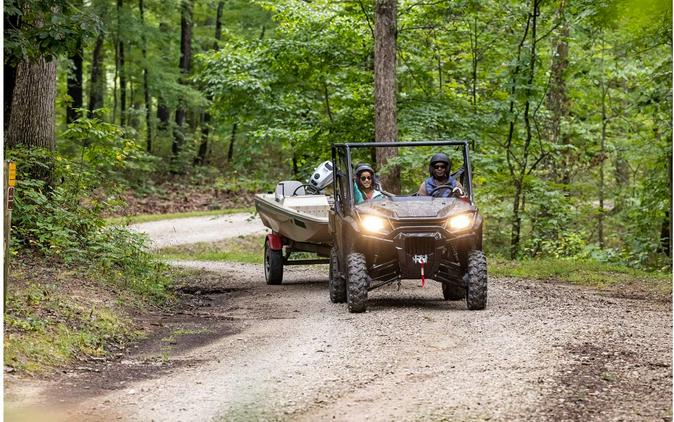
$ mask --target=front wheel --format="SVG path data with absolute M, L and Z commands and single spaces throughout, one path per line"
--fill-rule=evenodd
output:
M 265 240 L 264 251 L 264 266 L 266 283 L 270 285 L 279 285 L 282 283 L 283 275 L 283 257 L 282 250 L 272 250 L 267 240 Z
M 332 246 L 330 254 L 329 283 L 329 289 L 330 299 L 332 303 L 341 303 L 346 302 L 347 298 L 345 277 L 339 265 L 338 250 L 336 246 Z
M 483 251 L 475 250 L 469 253 L 468 260 L 467 282 L 466 291 L 466 300 L 468 309 L 473 310 L 480 310 L 486 308 L 487 296 L 487 262 Z
M 352 253 L 347 256 L 347 302 L 350 313 L 357 313 L 364 312 L 367 307 L 367 301 L 369 281 L 369 277 L 367 273 L 366 260 L 364 255 L 360 253 Z

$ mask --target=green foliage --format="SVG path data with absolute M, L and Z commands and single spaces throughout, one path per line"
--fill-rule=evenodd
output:
M 88 269 L 103 279 L 120 284 L 157 299 L 163 298 L 168 280 L 162 265 L 154 261 L 146 249 L 146 240 L 142 235 L 113 227 L 107 227 L 101 213 L 119 202 L 115 194 L 124 184 L 124 176 L 131 175 L 137 177 L 151 169 L 144 154 L 131 142 L 124 139 L 118 127 L 92 119 L 83 118 L 74 123 L 65 134 L 65 147 L 79 145 L 79 159 L 68 159 L 64 155 L 40 149 L 19 148 L 7 150 L 7 157 L 16 161 L 18 172 L 12 231 L 12 247 L 16 249 L 33 250 L 44 256 Z M 24 171 L 53 160 L 53 182 L 50 186 L 43 180 L 33 179 Z
M 506 255 L 510 249 L 515 215 L 521 218 L 521 257 L 588 257 L 646 268 L 660 268 L 671 264 L 662 252 L 660 234 L 671 206 L 671 3 L 660 0 L 540 2 L 535 39 L 531 31 L 532 1 L 495 1 L 420 2 L 398 1 L 397 56 L 397 116 L 400 140 L 466 139 L 471 142 L 476 202 L 485 216 L 485 248 L 491 253 Z M 29 165 L 48 173 L 54 171 L 51 186 L 26 185 L 25 206 L 49 208 L 53 196 L 53 219 L 25 226 L 24 238 L 58 254 L 80 247 L 72 239 L 91 228 L 77 222 L 88 212 L 96 213 L 114 203 L 120 186 L 149 190 L 147 180 L 172 173 L 231 192 L 270 190 L 279 179 L 305 179 L 316 164 L 329 158 L 332 143 L 371 141 L 374 137 L 373 79 L 374 75 L 373 2 L 231 0 L 223 8 L 221 40 L 215 40 L 215 4 L 194 3 L 193 68 L 187 78 L 178 71 L 180 1 L 145 2 L 142 22 L 137 5 L 103 0 L 80 4 L 55 1 L 29 2 L 5 1 L 6 18 L 40 24 L 6 28 L 5 52 L 10 61 L 45 54 L 56 57 L 71 53 L 76 40 L 83 35 L 87 69 L 93 48 L 92 35 L 104 32 L 106 76 L 106 111 L 63 129 L 58 145 L 59 157 L 38 156 Z M 145 128 L 142 82 L 146 68 L 152 115 L 162 103 L 172 113 L 180 102 L 188 108 L 187 124 L 181 130 L 186 140 L 178 157 L 170 151 L 175 124 L 171 114 L 168 127 L 158 128 L 154 117 Z M 401 166 L 405 194 L 413 192 L 426 175 L 425 161 L 432 150 L 401 154 L 392 162 Z M 127 127 L 122 130 L 104 121 L 122 113 L 109 108 L 119 104 L 121 71 L 113 61 L 113 52 L 119 39 L 126 43 Z M 194 168 L 194 157 L 205 134 L 208 128 L 208 167 Z M 152 128 L 154 160 L 135 146 Z M 569 53 L 562 73 L 557 75 L 559 46 Z M 65 95 L 67 70 L 61 69 L 59 91 Z M 518 184 L 523 187 L 516 215 L 513 209 Z M 60 227 L 55 222 L 69 218 L 76 222 Z M 368 151 L 362 151 L 361 161 L 372 161 Z M 376 170 L 384 175 L 391 165 Z M 207 110 L 211 121 L 201 121 Z M 605 209 L 598 206 L 602 194 Z
M 91 191 L 101 188 L 108 190 L 119 190 L 127 185 L 140 181 L 157 166 L 159 159 L 144 152 L 135 141 L 129 138 L 122 128 L 114 124 L 103 121 L 97 117 L 92 118 L 82 117 L 69 125 L 62 135 L 59 144 L 59 151 L 72 157 L 80 157 L 61 166 L 63 173 L 59 176 L 69 185 L 76 180 L 76 186 L 71 186 L 78 191 Z M 97 114 L 103 114 L 99 110 Z
M 4 6 L 5 26 L 4 31 L 4 43 L 5 61 L 15 65 L 23 59 L 34 59 L 42 56 L 48 61 L 61 55 L 70 53 L 74 51 L 80 37 L 90 36 L 101 30 L 99 18 L 91 11 L 72 2 L 61 0 L 40 0 L 36 1 L 16 0 L 4 0 Z

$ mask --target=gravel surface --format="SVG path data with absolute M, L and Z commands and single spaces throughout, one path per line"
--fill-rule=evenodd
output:
M 178 245 L 203 242 L 213 242 L 233 237 L 267 232 L 259 218 L 251 213 L 236 213 L 216 216 L 191 217 L 134 224 L 127 227 L 131 230 L 146 233 L 152 241 L 152 247 L 156 249 Z
M 261 265 L 180 261 L 172 264 L 204 270 L 183 287 L 189 311 L 162 316 L 160 332 L 122 360 L 76 374 L 66 383 L 56 382 L 42 392 L 52 413 L 46 420 L 207 421 L 291 420 L 296 421 L 487 421 L 544 421 L 666 421 L 672 418 L 672 316 L 670 300 L 583 288 L 561 283 L 490 278 L 487 310 L 467 311 L 465 301 L 443 302 L 440 284 L 431 281 L 422 289 L 416 280 L 371 291 L 368 312 L 350 315 L 345 304 L 330 304 L 327 286 L 327 266 L 285 267 L 284 285 L 266 286 Z M 186 218 L 179 225 L 188 232 Z M 54 403 L 61 403 L 56 416 Z
M 342 420 L 406 421 L 427 420 L 573 420 L 578 421 L 671 420 L 672 315 L 670 303 L 614 297 L 604 293 L 563 284 L 531 282 L 514 279 L 491 279 L 488 309 L 467 312 L 465 302 L 444 302 L 439 284 L 431 282 L 422 290 L 415 281 L 404 281 L 399 292 L 394 286 L 374 291 L 366 314 L 349 314 L 345 305 L 329 304 L 325 266 L 287 268 L 283 286 L 266 286 L 260 266 L 243 264 L 181 262 L 185 266 L 217 272 L 217 276 L 197 287 L 206 292 L 230 292 L 223 301 L 213 300 L 203 310 L 211 315 L 202 322 L 205 328 L 214 320 L 227 321 L 234 330 L 206 345 L 170 355 L 171 360 L 188 364 L 175 366 L 158 377 L 119 385 L 114 392 L 93 397 L 68 410 L 64 419 L 150 421 Z M 159 349 L 134 357 L 138 360 L 150 359 Z

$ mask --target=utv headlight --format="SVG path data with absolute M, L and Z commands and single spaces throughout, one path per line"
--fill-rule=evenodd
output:
M 364 215 L 361 220 L 361 224 L 362 228 L 369 232 L 378 233 L 383 231 L 386 225 L 386 221 L 382 218 L 377 216 L 371 215 Z
M 447 226 L 450 232 L 460 231 L 464 230 L 472 226 L 474 216 L 471 214 L 462 214 L 455 216 L 451 217 L 448 222 Z

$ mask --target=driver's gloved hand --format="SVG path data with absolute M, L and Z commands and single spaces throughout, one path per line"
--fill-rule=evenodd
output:
M 460 187 L 457 186 L 452 189 L 452 195 L 457 197 L 461 197 L 464 196 L 464 192 L 463 191 Z

